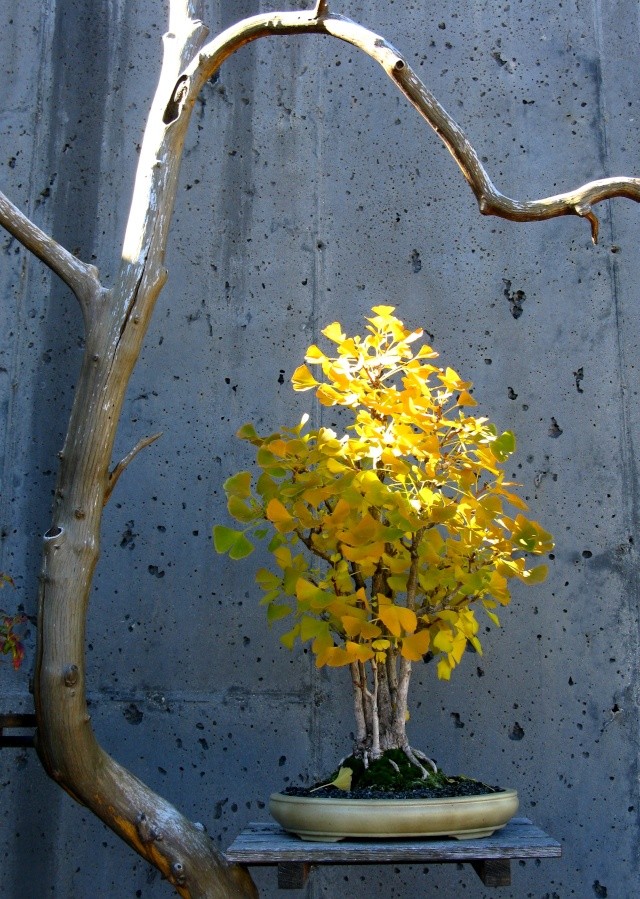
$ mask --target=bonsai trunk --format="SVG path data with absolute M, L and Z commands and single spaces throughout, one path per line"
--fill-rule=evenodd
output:
M 400 749 L 408 753 L 411 751 L 406 732 L 408 690 L 412 663 L 402 658 L 397 650 L 388 649 L 385 661 L 355 662 L 350 666 L 354 693 L 354 709 L 356 721 L 355 753 L 366 761 L 379 758 L 386 750 Z
M 423 763 L 437 773 L 437 765 L 421 751 L 411 746 L 406 733 L 406 724 L 408 717 L 408 692 L 411 674 L 411 662 L 401 656 L 397 649 L 390 647 L 386 652 L 386 659 L 378 661 L 374 660 L 368 663 L 355 662 L 350 665 L 353 690 L 356 733 L 354 744 L 354 755 L 363 759 L 365 766 L 382 756 L 387 750 L 400 749 L 420 771 L 423 778 L 427 777 L 429 772 Z

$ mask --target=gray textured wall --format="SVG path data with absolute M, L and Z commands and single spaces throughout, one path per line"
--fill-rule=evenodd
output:
M 165 432 L 124 474 L 105 516 L 103 550 L 89 622 L 88 657 L 92 713 L 100 739 L 113 754 L 210 830 L 224 848 L 248 820 L 266 819 L 265 798 L 284 781 L 321 775 L 348 746 L 351 721 L 344 672 L 316 672 L 308 655 L 284 650 L 264 623 L 250 566 L 227 566 L 211 552 L 210 527 L 225 516 L 221 481 L 249 459 L 232 435 L 247 419 L 269 426 L 298 420 L 307 396 L 292 396 L 287 379 L 318 330 L 336 317 L 353 329 L 373 303 L 395 303 L 407 323 L 426 326 L 446 362 L 474 381 L 482 410 L 519 437 L 513 470 L 536 515 L 558 538 L 549 580 L 543 587 L 517 590 L 501 630 L 487 634 L 485 658 L 467 657 L 449 685 L 436 682 L 432 665 L 415 674 L 411 740 L 450 768 L 519 788 L 523 811 L 562 842 L 564 859 L 514 866 L 514 884 L 500 896 L 626 899 L 638 894 L 638 592 L 636 546 L 638 519 L 638 244 L 640 208 L 624 200 L 601 206 L 601 243 L 593 248 L 586 223 L 573 218 L 523 226 L 482 217 L 451 157 L 370 60 L 333 40 L 310 37 L 259 43 L 240 52 L 201 96 L 188 139 L 168 261 L 170 274 L 129 392 L 118 439 L 118 457 L 146 433 Z M 629 0 L 443 0 L 439 3 L 335 0 L 335 8 L 382 33 L 402 51 L 467 132 L 500 188 L 517 197 L 544 196 L 603 175 L 640 174 L 638 4 Z M 166 13 L 163 3 L 4 0 L 0 6 L 0 177 L 3 190 L 45 229 L 109 275 L 117 258 L 141 133 L 157 73 Z M 40 545 L 82 345 L 81 320 L 72 297 L 15 243 L 0 234 L 0 376 L 2 411 L 1 565 L 15 576 L 18 592 L 1 596 L 34 611 Z M 7 751 L 0 754 L 1 891 L 12 899 L 169 896 L 160 878 L 44 776 L 33 752 Z M 416 867 L 317 871 L 307 896 L 490 896 L 470 869 Z M 1 711 L 30 710 L 27 682 L 33 647 L 25 670 L 0 665 Z M 267 0 L 209 0 L 208 21 L 213 30 L 272 5 Z M 274 872 L 257 874 L 264 896 L 276 896 Z M 509 302 L 521 290 L 521 316 Z

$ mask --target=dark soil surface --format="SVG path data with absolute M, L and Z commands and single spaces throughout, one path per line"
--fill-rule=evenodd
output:
M 310 787 L 288 786 L 283 793 L 293 796 L 340 799 L 399 799 L 446 798 L 483 795 L 504 791 L 500 787 L 488 785 L 464 776 L 447 776 L 441 771 L 430 773 L 426 779 L 422 778 L 420 771 L 410 762 L 401 750 L 391 750 L 366 767 L 361 759 L 351 756 L 343 761 L 338 769 L 327 778 Z M 340 789 L 330 783 L 346 768 L 351 769 L 351 789 Z
M 295 796 L 312 796 L 316 798 L 347 799 L 418 799 L 427 798 L 432 799 L 482 795 L 498 792 L 503 792 L 502 788 L 489 786 L 480 782 L 465 778 L 449 778 L 449 783 L 442 787 L 418 787 L 408 790 L 393 789 L 357 788 L 348 791 L 340 790 L 332 786 L 328 786 L 317 789 L 288 786 L 283 792 L 288 795 Z

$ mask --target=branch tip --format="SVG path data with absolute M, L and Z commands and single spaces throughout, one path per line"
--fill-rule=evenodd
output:
M 117 464 L 109 475 L 107 485 L 105 492 L 103 504 L 106 505 L 120 477 L 126 468 L 141 451 L 157 440 L 162 436 L 162 431 L 155 434 L 141 439 L 131 451 Z

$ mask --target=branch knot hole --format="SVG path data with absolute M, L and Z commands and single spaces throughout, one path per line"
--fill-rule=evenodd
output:
M 181 886 L 186 884 L 187 877 L 185 867 L 180 861 L 176 861 L 171 865 L 171 869 L 176 885 Z
M 163 115 L 163 123 L 167 126 L 177 119 L 180 113 L 183 104 L 188 92 L 188 88 L 189 80 L 187 76 L 183 75 L 177 81 L 170 100 Z

